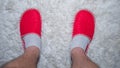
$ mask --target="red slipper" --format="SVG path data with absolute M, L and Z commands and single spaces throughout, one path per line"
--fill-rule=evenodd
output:
M 37 11 L 39 10 L 34 9 L 30 9 L 26 11 L 25 11 L 22 16 L 20 22 L 20 32 L 22 40 L 24 35 L 25 37 L 25 35 L 30 33 L 34 33 L 40 36 L 41 36 L 41 17 L 39 12 Z M 25 45 L 22 46 L 25 48 Z M 23 42 L 24 42 L 24 41 L 23 40 Z
M 91 41 L 93 37 L 94 33 L 95 26 L 95 22 L 93 14 L 87 10 L 82 10 L 78 12 L 75 18 L 74 24 L 73 27 L 73 33 L 72 37 L 77 36 L 75 35 L 81 34 L 87 36 L 90 40 Z M 89 45 L 89 43 L 85 51 L 86 52 L 87 52 Z

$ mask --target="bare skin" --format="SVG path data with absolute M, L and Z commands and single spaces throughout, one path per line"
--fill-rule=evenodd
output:
M 31 46 L 33 47 L 28 47 L 25 51 L 23 55 L 12 61 L 5 65 L 3 68 L 37 68 L 37 64 L 39 57 L 40 51 L 37 47 Z M 87 57 L 83 49 L 76 47 L 78 48 L 74 48 L 71 52 L 72 62 L 72 68 L 100 68 L 98 66 Z
M 10 62 L 6 64 L 3 68 L 37 68 L 37 64 L 39 57 L 40 51 L 37 47 L 31 46 L 32 47 L 28 47 L 25 51 L 23 55 Z
M 78 47 L 74 48 L 71 52 L 72 62 L 72 68 L 100 68 L 98 66 L 87 57 L 83 49 L 82 49 Z

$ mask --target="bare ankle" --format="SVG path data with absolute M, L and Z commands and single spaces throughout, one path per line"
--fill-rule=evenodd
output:
M 39 56 L 40 52 L 39 48 L 35 47 L 36 46 L 32 46 L 30 47 L 29 47 L 25 49 L 25 53 L 23 54 L 27 54 L 37 56 L 35 57 Z
M 78 47 L 77 47 L 73 49 L 72 48 L 71 54 L 72 56 L 77 55 L 85 55 L 85 53 L 83 49 Z
M 71 51 L 72 63 L 72 68 L 98 68 L 98 66 L 93 62 L 89 59 L 82 48 L 77 48 L 79 47 L 75 48 Z
M 27 48 L 26 47 L 24 54 L 17 58 L 6 64 L 5 64 L 3 68 L 36 68 L 38 59 L 39 57 L 40 52 L 39 48 L 32 46 Z

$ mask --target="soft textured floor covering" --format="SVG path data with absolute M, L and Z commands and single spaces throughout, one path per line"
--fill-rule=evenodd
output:
M 42 18 L 43 25 L 42 32 L 42 42 L 41 57 L 38 64 L 38 68 L 70 68 L 71 66 L 70 53 L 69 46 L 71 39 L 72 28 L 72 24 L 74 20 L 74 17 L 77 12 L 82 9 L 88 9 L 94 13 L 96 20 L 96 24 L 95 35 L 93 40 L 91 44 L 87 55 L 102 68 L 120 68 L 120 0 L 0 0 L 0 66 L 5 63 L 17 57 L 23 53 L 22 45 L 19 33 L 19 22 L 21 15 L 26 9 L 31 8 L 35 8 L 39 10 L 41 14 Z

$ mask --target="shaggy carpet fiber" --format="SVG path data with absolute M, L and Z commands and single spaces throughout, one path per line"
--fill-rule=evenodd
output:
M 69 46 L 71 39 L 72 30 L 72 26 L 74 19 L 75 15 L 78 11 L 82 9 L 86 9 L 90 10 L 94 14 L 96 21 L 95 33 L 94 38 L 91 44 L 87 55 L 96 63 L 102 68 L 120 68 L 120 0 L 0 0 L 0 66 L 1 66 L 5 63 L 9 62 L 9 61 L 14 59 L 22 54 L 23 54 L 24 50 L 23 51 L 19 30 L 19 21 L 21 16 L 24 11 L 30 8 L 34 8 L 38 9 L 41 14 L 42 18 L 42 27 L 43 25 L 42 32 L 42 42 L 41 55 L 40 59 L 38 63 L 38 68 L 70 68 L 71 66 L 70 50 Z

